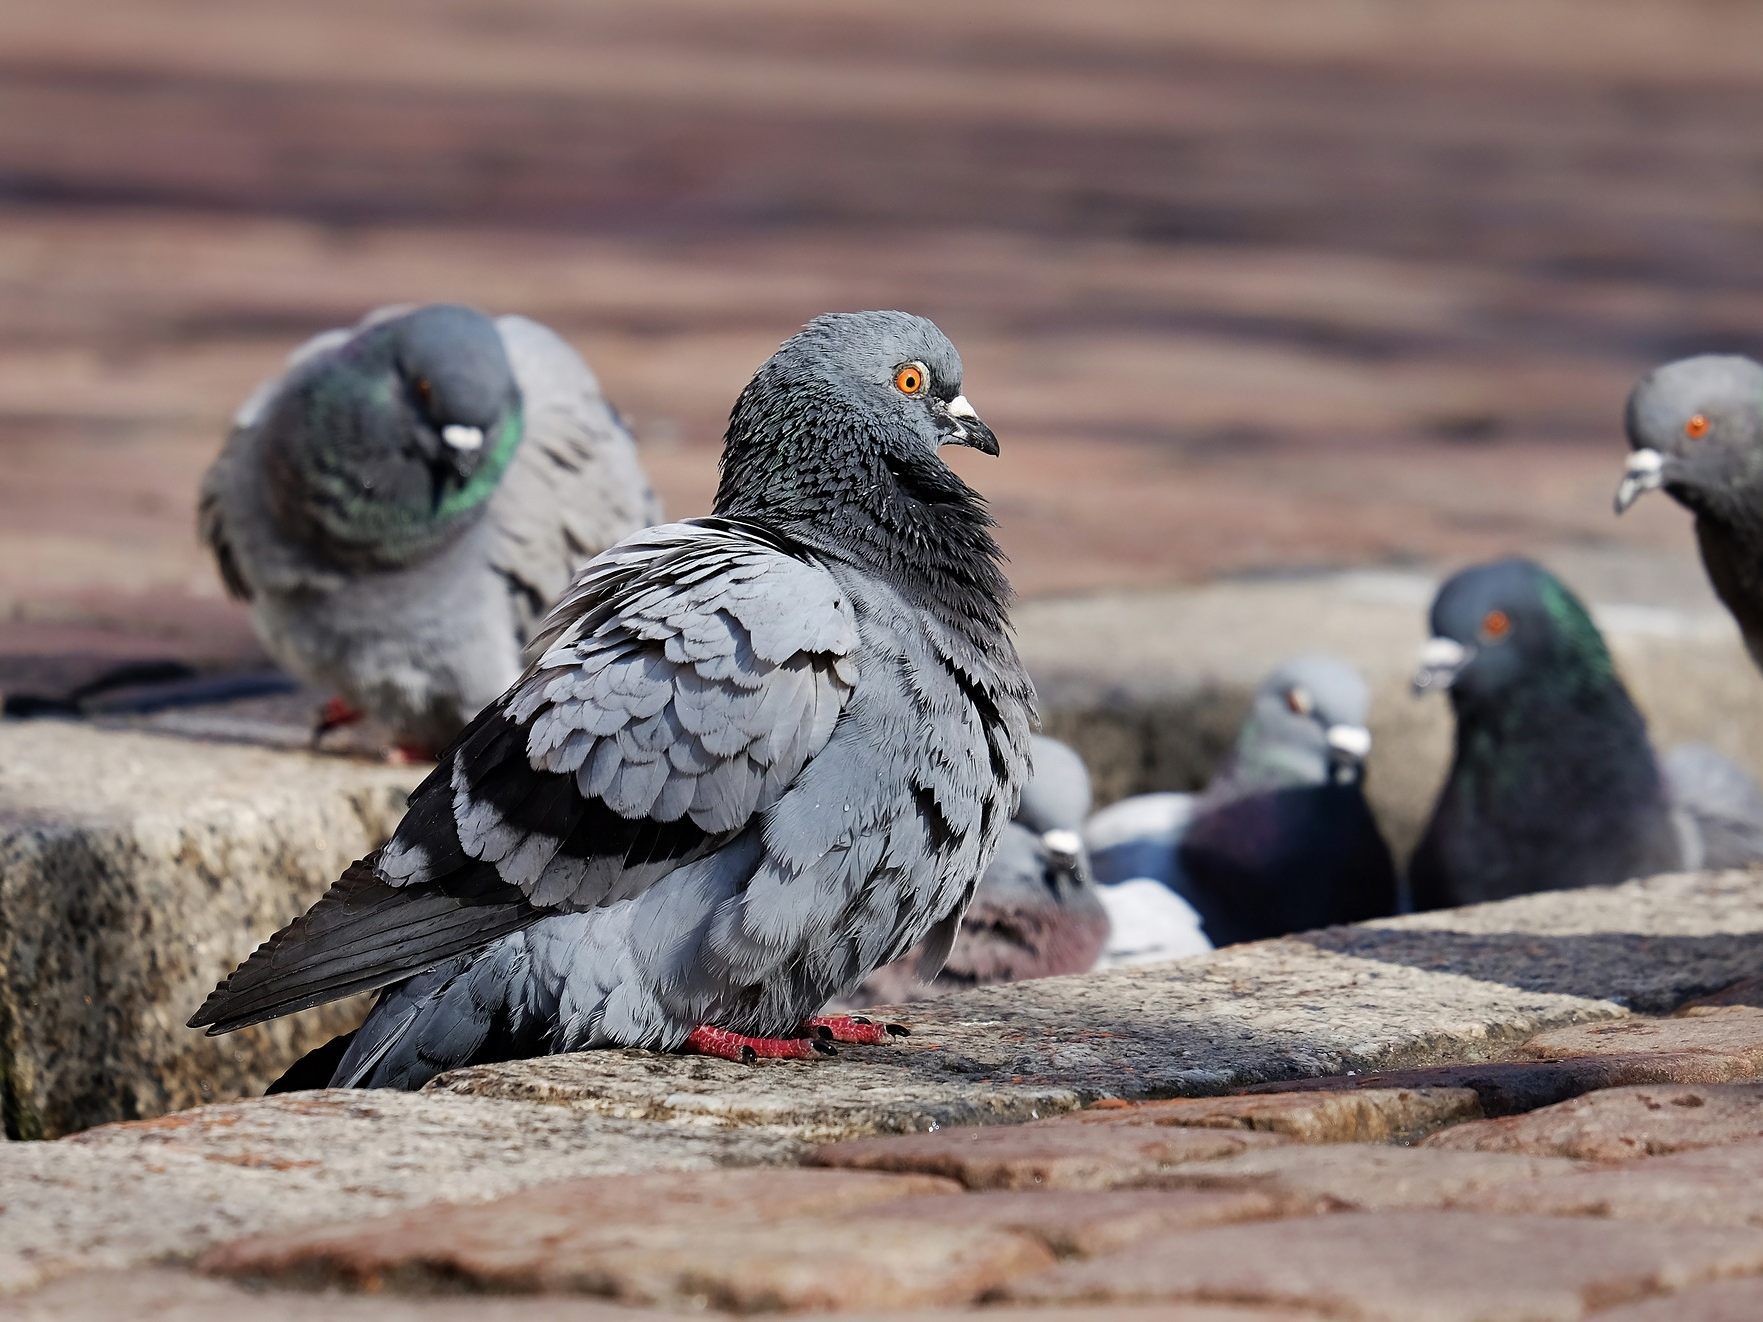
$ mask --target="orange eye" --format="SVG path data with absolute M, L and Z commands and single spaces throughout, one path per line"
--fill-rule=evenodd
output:
M 1484 641 L 1495 642 L 1504 638 L 1510 633 L 1512 625 L 1509 616 L 1503 611 L 1496 609 L 1488 612 L 1483 618 L 1480 629 L 1481 636 Z
M 1293 713 L 1302 716 L 1309 716 L 1313 709 L 1313 701 L 1309 693 L 1303 687 L 1298 687 L 1288 690 L 1286 696 L 1286 704 Z
M 1710 428 L 1710 422 L 1706 415 L 1697 412 L 1687 420 L 1684 426 L 1684 434 L 1691 439 L 1699 439 L 1706 435 Z
M 916 395 L 923 390 L 925 383 L 925 372 L 918 364 L 907 364 L 898 369 L 894 378 L 894 383 L 897 389 L 907 395 Z
M 426 404 L 432 396 L 432 385 L 426 377 L 417 377 L 414 383 L 414 389 L 421 400 Z

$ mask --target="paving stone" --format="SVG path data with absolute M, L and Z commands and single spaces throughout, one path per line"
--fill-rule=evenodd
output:
M 1633 1018 L 1614 1023 L 1572 1025 L 1539 1034 L 1520 1047 L 1520 1054 L 1537 1059 L 1558 1060 L 1586 1057 L 1630 1057 L 1640 1055 L 1711 1057 L 1730 1063 L 1733 1078 L 1754 1077 L 1763 1072 L 1763 1009 L 1749 1006 L 1704 1006 L 1694 1013 L 1668 1018 Z
M 675 1322 L 702 1321 L 705 1314 L 643 1310 L 592 1300 L 537 1297 L 402 1298 L 385 1294 L 366 1296 L 330 1291 L 268 1291 L 172 1268 L 142 1268 L 130 1270 L 78 1274 L 5 1301 L 8 1322 L 114 1322 L 119 1318 L 168 1319 L 174 1322 L 413 1322 Z
M 256 1237 L 213 1249 L 201 1261 L 202 1270 L 235 1277 L 327 1282 L 367 1289 L 450 1286 L 497 1291 L 575 1291 L 636 1303 L 758 1310 L 959 1303 L 1052 1263 L 1052 1253 L 1033 1237 L 995 1226 L 862 1215 L 880 1202 L 955 1189 L 948 1181 L 922 1176 L 827 1170 L 747 1170 L 574 1181 L 526 1191 L 474 1206 L 421 1209 L 379 1221 Z
M 1188 1098 L 1120 1105 L 1104 1103 L 1070 1118 L 1070 1122 L 1103 1123 L 1131 1123 L 1254 1130 L 1278 1133 L 1309 1143 L 1409 1141 L 1441 1126 L 1482 1116 L 1477 1093 L 1470 1088 L 1389 1088 L 1354 1091 L 1295 1092 L 1218 1098 Z
M 868 1214 L 871 1218 L 988 1226 L 1033 1235 L 1060 1257 L 1091 1256 L 1121 1248 L 1156 1233 L 1187 1227 L 1220 1224 L 1316 1211 L 1318 1199 L 1257 1189 L 1138 1189 L 1097 1191 L 1049 1190 L 977 1192 L 952 1196 L 908 1198 L 878 1206 Z
M 1595 1322 L 1754 1322 L 1763 1317 L 1763 1278 L 1751 1277 L 1743 1279 L 1719 1281 L 1602 1311 L 1597 1314 Z
M 1559 1158 L 1374 1145 L 1294 1145 L 1190 1164 L 1155 1177 L 1159 1187 L 1252 1190 L 1319 1202 L 1326 1207 L 1376 1210 L 1449 1207 L 1491 1188 L 1521 1187 L 1546 1176 L 1580 1171 L 1582 1164 Z
M 1428 1137 L 1422 1144 L 1429 1149 L 1554 1155 L 1601 1161 L 1616 1161 L 1763 1138 L 1763 1085 L 1732 1084 L 1710 1086 L 1674 1085 L 1606 1089 L 1524 1115 L 1470 1122 Z
M 1720 1084 L 1751 1076 L 1745 1063 L 1730 1055 L 1707 1052 L 1641 1053 L 1572 1057 L 1557 1061 L 1501 1061 L 1465 1064 L 1451 1064 L 1261 1084 L 1247 1091 L 1252 1095 L 1306 1095 L 1316 1092 L 1352 1093 L 1396 1089 L 1444 1091 L 1460 1088 L 1474 1093 L 1484 1117 L 1522 1114 L 1598 1090 L 1645 1084 L 1697 1083 Z
M 1040 1301 L 1216 1300 L 1307 1307 L 1368 1322 L 1547 1322 L 1584 1317 L 1591 1309 L 1659 1290 L 1678 1289 L 1717 1277 L 1763 1271 L 1763 1234 L 1749 1231 L 1660 1227 L 1588 1219 L 1484 1215 L 1446 1211 L 1348 1213 L 1190 1230 L 1142 1241 L 1126 1252 L 1063 1265 L 1010 1287 L 1011 1298 Z
M 91 728 L 77 723 L 0 721 L 0 1075 L 6 1135 L 47 1138 L 101 1122 L 148 1116 L 262 1089 L 296 1056 L 359 1021 L 360 1000 L 213 1039 L 183 1026 L 212 987 L 267 934 L 312 903 L 348 864 L 381 841 L 398 819 L 418 770 L 261 748 Z
M 1744 978 L 1708 995 L 1692 999 L 1679 1008 L 1677 1014 L 1696 1014 L 1706 1009 L 1739 1006 L 1763 1008 L 1763 975 Z
M 0 1291 L 23 1289 L 69 1272 L 131 1265 L 169 1255 L 194 1255 L 211 1244 L 252 1233 L 371 1216 L 411 1205 L 483 1199 L 572 1176 L 789 1160 L 802 1148 L 789 1135 L 766 1129 L 727 1131 L 577 1114 L 562 1108 L 430 1094 L 339 1091 L 301 1094 L 211 1107 L 150 1121 L 108 1126 L 52 1143 L 0 1143 Z
M 1125 1124 L 1112 1125 L 1063 1121 L 1020 1126 L 963 1128 L 923 1135 L 853 1140 L 821 1147 L 808 1158 L 815 1165 L 882 1171 L 913 1171 L 950 1177 L 971 1189 L 1103 1189 L 1137 1182 L 1183 1163 L 1234 1155 L 1250 1148 L 1284 1143 L 1282 1136 L 1262 1133 Z
M 1103 1098 L 1217 1094 L 1274 1081 L 1390 1069 L 1503 1053 L 1541 1030 L 1571 1022 L 1622 1018 L 1626 1005 L 1672 1007 L 1693 992 L 1728 982 L 1752 966 L 1763 925 L 1763 896 L 1749 873 L 1654 878 L 1617 887 L 1553 893 L 1440 914 L 1419 915 L 1228 950 L 1178 963 L 988 988 L 915 1005 L 905 1015 L 915 1035 L 896 1047 L 843 1049 L 838 1060 L 763 1069 L 763 1089 L 747 1067 L 634 1053 L 599 1052 L 456 1071 L 435 1086 L 467 1094 L 554 1102 L 610 1114 L 731 1124 L 774 1123 L 819 1140 L 1047 1115 Z
M 1462 1206 L 1493 1211 L 1606 1217 L 1652 1223 L 1703 1226 L 1763 1226 L 1763 1143 L 1752 1142 L 1706 1148 L 1562 1174 L 1546 1175 L 1525 1184 L 1487 1188 L 1459 1201 Z

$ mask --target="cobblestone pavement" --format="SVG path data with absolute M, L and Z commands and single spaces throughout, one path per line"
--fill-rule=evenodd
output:
M 1504 1062 L 1305 1080 L 1225 1097 L 1103 1103 L 1053 1119 L 827 1143 L 786 1168 L 691 1170 L 565 1178 L 492 1198 L 226 1240 L 171 1265 L 75 1272 L 8 1301 L 11 1317 L 80 1319 L 110 1316 L 125 1301 L 142 1315 L 220 1319 L 244 1310 L 266 1320 L 428 1317 L 630 1319 L 781 1312 L 832 1313 L 861 1318 L 968 1316 L 999 1322 L 1162 1317 L 1207 1322 L 1385 1318 L 1390 1322 L 1527 1322 L 1755 1319 L 1763 1308 L 1763 980 L 1751 980 L 1666 1015 L 1577 1025 L 1536 1035 Z M 211 1158 L 242 1163 L 243 1149 L 211 1148 Z M 143 1124 L 174 1139 L 179 1117 Z

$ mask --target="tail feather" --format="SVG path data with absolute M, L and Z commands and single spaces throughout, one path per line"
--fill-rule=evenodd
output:
M 477 869 L 449 878 L 447 884 L 396 888 L 377 879 L 374 854 L 353 864 L 313 908 L 269 939 L 212 992 L 187 1025 L 206 1028 L 213 1036 L 398 981 L 530 924 L 540 915 L 518 890 L 501 882 L 490 868 Z

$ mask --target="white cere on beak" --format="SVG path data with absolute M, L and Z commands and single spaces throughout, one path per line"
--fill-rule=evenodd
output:
M 946 411 L 949 416 L 959 419 L 971 421 L 978 421 L 978 415 L 964 395 L 958 395 L 946 405 Z
M 1369 730 L 1363 727 L 1346 725 L 1334 725 L 1327 728 L 1325 737 L 1328 748 L 1354 760 L 1361 761 L 1368 755 L 1372 745 L 1372 739 Z
M 1432 688 L 1448 689 L 1458 674 L 1471 658 L 1471 650 L 1457 641 L 1444 637 L 1433 637 L 1421 648 L 1418 667 L 1413 682 L 1414 692 L 1420 693 Z
M 1663 454 L 1656 449 L 1644 448 L 1631 452 L 1625 468 L 1625 473 L 1615 497 L 1615 512 L 1620 516 L 1643 494 L 1656 489 L 1662 484 Z
M 1082 851 L 1082 840 L 1077 832 L 1067 829 L 1053 829 L 1043 833 L 1042 842 L 1050 854 L 1060 859 L 1069 861 L 1077 859 Z
M 484 441 L 483 429 L 465 425 L 451 424 L 441 428 L 441 439 L 449 446 L 460 451 L 469 452 L 481 449 Z

